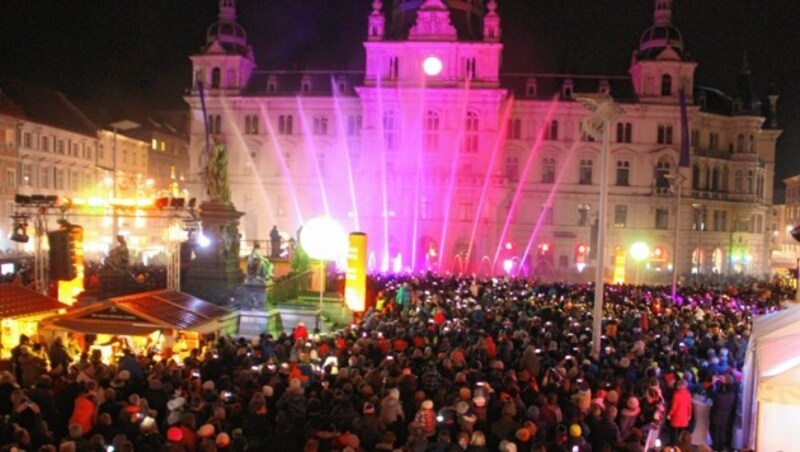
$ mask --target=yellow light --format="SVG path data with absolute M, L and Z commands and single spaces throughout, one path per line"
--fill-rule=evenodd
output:
M 347 258 L 347 265 L 345 285 L 345 302 L 350 309 L 355 312 L 363 312 L 365 309 L 366 285 L 367 243 L 367 238 L 366 234 L 360 233 L 351 233 L 349 236 L 349 246 Z
M 88 200 L 88 205 L 91 207 L 101 207 L 106 205 L 107 204 L 105 200 L 101 198 L 97 197 L 90 197 Z

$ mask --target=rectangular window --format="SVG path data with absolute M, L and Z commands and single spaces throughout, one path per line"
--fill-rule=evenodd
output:
M 542 183 L 554 183 L 556 174 L 556 162 L 554 158 L 544 158 L 542 166 Z
M 580 204 L 578 211 L 578 226 L 587 226 L 589 223 L 590 206 L 587 204 Z
M 627 217 L 628 212 L 627 205 L 617 204 L 614 211 L 614 227 L 619 228 L 623 228 L 627 227 Z
M 293 115 L 279 115 L 279 127 L 278 133 L 281 135 L 293 135 Z
M 45 189 L 49 189 L 51 185 L 50 181 L 51 179 L 51 169 L 48 167 L 42 167 L 40 170 L 40 180 L 41 188 Z
M 31 148 L 32 146 L 32 137 L 31 133 L 27 132 L 26 131 L 23 135 L 23 145 L 27 148 Z
M 64 140 L 58 140 L 58 145 L 57 152 L 60 154 L 64 155 L 65 153 L 65 144 Z
M 629 186 L 630 162 L 626 161 L 618 161 L 616 171 L 616 186 Z
M 64 190 L 65 179 L 64 170 L 62 169 L 57 169 L 55 172 L 55 181 L 54 188 L 57 190 Z
M 313 118 L 313 135 L 327 135 L 328 131 L 328 117 L 320 115 Z
M 6 186 L 8 189 L 12 191 L 16 190 L 17 186 L 16 175 L 16 171 L 13 169 L 7 169 L 6 178 Z
M 50 152 L 49 151 L 49 141 L 48 137 L 43 137 L 45 136 L 41 137 L 41 150 Z
M 473 200 L 470 198 L 461 198 L 459 204 L 459 221 L 473 221 Z
M 658 124 L 658 133 L 657 140 L 658 144 L 673 144 L 673 126 L 670 124 Z
M 655 228 L 664 230 L 669 228 L 669 208 L 657 208 L 655 211 Z
M 26 186 L 33 186 L 33 176 L 32 172 L 33 170 L 32 165 L 28 164 L 24 164 L 26 165 L 22 165 L 22 174 L 21 185 Z
M 700 139 L 700 131 L 697 129 L 692 129 L 691 132 L 690 141 L 690 145 L 694 147 L 698 147 L 700 144 L 699 145 Z
M 586 185 L 592 185 L 592 173 L 593 161 L 590 159 L 581 159 L 579 169 L 579 184 Z
M 348 117 L 348 121 L 347 136 L 359 136 L 361 132 L 362 126 L 362 115 L 357 115 Z
M 520 119 L 509 119 L 507 124 L 507 128 L 506 135 L 508 139 L 521 139 L 521 131 L 522 123 Z

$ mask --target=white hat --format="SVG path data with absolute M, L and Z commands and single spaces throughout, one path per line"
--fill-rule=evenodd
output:
M 185 398 L 181 397 L 177 397 L 177 398 L 172 399 L 167 403 L 167 407 L 169 411 L 174 411 L 179 410 L 184 406 L 186 402 Z

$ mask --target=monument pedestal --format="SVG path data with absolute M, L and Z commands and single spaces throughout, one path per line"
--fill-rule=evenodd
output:
M 243 213 L 236 210 L 232 204 L 216 201 L 206 201 L 201 204 L 199 216 L 201 221 L 203 234 L 209 241 L 209 245 L 204 247 L 198 246 L 195 250 L 196 257 L 192 262 L 187 272 L 186 283 L 183 291 L 203 299 L 219 305 L 229 304 L 237 287 L 241 285 L 244 276 L 240 267 L 239 254 L 240 244 L 238 228 L 239 220 Z

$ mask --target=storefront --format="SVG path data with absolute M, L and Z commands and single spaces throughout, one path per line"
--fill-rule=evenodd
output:
M 137 353 L 155 352 L 163 357 L 173 357 L 180 362 L 194 348 L 199 348 L 204 338 L 216 337 L 221 334 L 235 333 L 237 325 L 237 314 L 188 294 L 171 290 L 158 290 L 99 301 L 87 306 L 68 309 L 65 315 L 42 322 L 40 329 L 55 334 L 70 333 L 81 349 L 99 350 L 104 360 L 109 361 L 115 356 L 119 355 L 125 347 Z
M 3 360 L 10 358 L 11 349 L 18 345 L 20 335 L 24 334 L 31 338 L 31 343 L 37 343 L 38 325 L 41 320 L 66 312 L 68 306 L 59 302 L 55 299 L 41 294 L 35 291 L 20 285 L 9 283 L 2 283 L 0 287 L 0 315 L 2 327 L 2 334 L 0 338 L 0 351 Z

